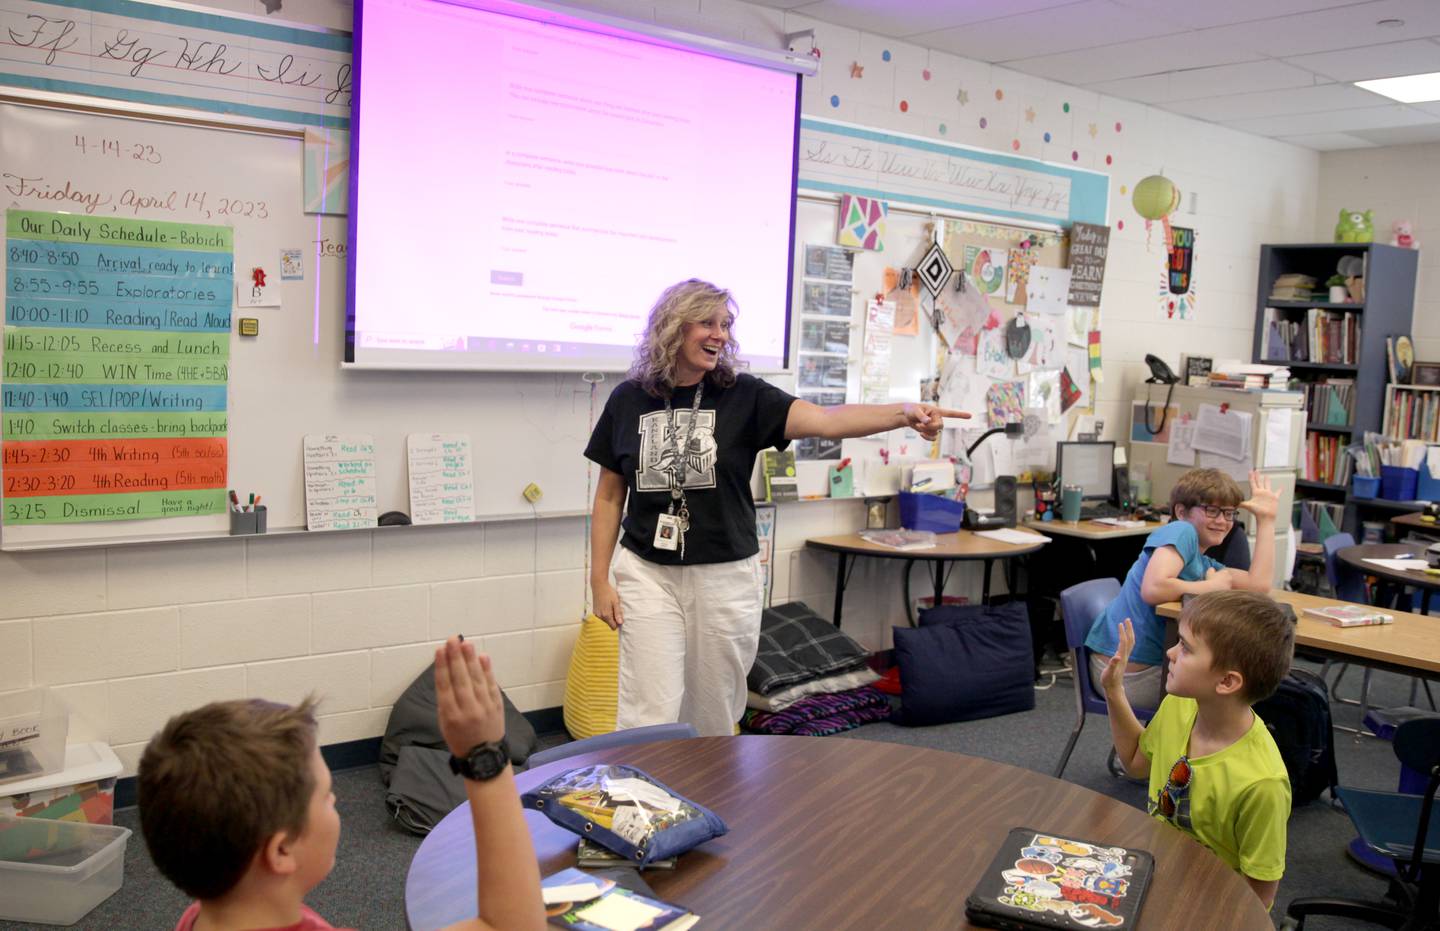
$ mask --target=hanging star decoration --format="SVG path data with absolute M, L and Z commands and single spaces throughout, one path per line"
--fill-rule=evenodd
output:
M 1036 116 L 1036 110 L 1032 106 L 1025 109 L 1025 118 L 1027 123 L 1033 123 Z
M 957 100 L 962 106 L 968 104 L 969 95 L 963 87 L 957 91 Z
M 857 61 L 852 63 L 850 70 L 851 77 L 857 79 L 863 78 L 863 73 L 864 67 Z
M 1098 125 L 1094 123 L 1088 123 L 1088 132 L 1092 139 L 1098 135 Z

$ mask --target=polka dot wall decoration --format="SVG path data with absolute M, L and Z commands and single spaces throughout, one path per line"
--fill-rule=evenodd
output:
M 932 75 L 929 69 L 922 69 L 922 79 L 926 81 L 930 80 Z
M 901 112 L 908 112 L 909 107 L 908 105 L 908 101 L 902 99 L 899 103 L 899 108 Z
M 1012 139 L 1012 150 L 1019 151 L 1021 144 L 1019 139 Z
M 981 129 L 987 128 L 988 122 L 986 118 L 982 117 L 979 120 L 979 125 Z
M 838 108 L 840 104 L 840 99 L 838 95 L 832 95 L 830 98 L 830 103 L 833 108 Z
M 1078 161 L 1079 154 L 1078 151 L 1072 150 L 1072 161 Z
M 1128 185 L 1120 185 L 1120 194 L 1123 196 L 1128 193 Z
M 1063 113 L 1069 113 L 1071 108 L 1069 103 L 1065 102 L 1062 107 Z
M 888 49 L 883 51 L 881 56 L 883 61 L 887 62 L 891 61 L 891 53 Z
M 1115 132 L 1120 133 L 1123 127 L 1121 122 L 1117 121 L 1115 124 Z
M 1123 220 L 1117 220 L 1117 229 L 1123 232 L 1125 224 Z
M 1109 165 L 1113 164 L 1113 157 L 1107 154 L 1105 160 L 1106 164 Z
M 1045 132 L 1043 135 L 1044 142 L 1049 143 L 1052 138 L 1051 133 Z
M 946 124 L 942 123 L 938 127 L 939 133 L 943 135 L 947 133 L 947 128 Z
M 998 101 L 1003 100 L 1004 96 L 1003 89 L 999 89 L 997 88 L 995 92 L 995 99 Z

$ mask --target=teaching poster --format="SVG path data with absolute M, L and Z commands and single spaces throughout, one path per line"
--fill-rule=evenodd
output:
M 233 284 L 233 231 L 230 227 L 13 210 L 6 211 L 6 268 L 3 371 L 3 521 L 10 525 L 91 522 L 225 513 L 228 463 L 227 395 Z

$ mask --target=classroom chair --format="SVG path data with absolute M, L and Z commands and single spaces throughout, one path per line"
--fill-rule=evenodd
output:
M 564 758 L 618 746 L 646 743 L 663 740 L 693 738 L 698 736 L 696 729 L 690 723 L 668 723 L 632 728 L 594 736 L 560 745 L 535 753 L 529 757 L 527 769 L 532 769 Z
M 1433 816 L 1435 797 L 1440 784 L 1440 717 L 1433 716 L 1406 720 L 1395 731 L 1394 750 L 1404 767 L 1423 775 L 1426 781 L 1421 794 L 1377 791 L 1341 786 L 1335 791 L 1367 847 L 1394 860 L 1398 877 L 1389 888 L 1394 902 L 1372 902 L 1322 897 L 1296 899 L 1287 907 L 1284 927 L 1300 929 L 1309 915 L 1331 916 L 1379 924 L 1387 928 L 1419 929 L 1440 927 L 1440 831 Z
M 1087 581 L 1066 588 L 1060 594 L 1061 609 L 1067 644 L 1071 652 L 1077 716 L 1074 726 L 1053 774 L 1056 779 L 1061 777 L 1084 725 L 1087 713 L 1108 715 L 1108 704 L 1092 685 L 1089 664 L 1089 652 L 1085 645 L 1085 640 L 1094 621 L 1120 592 L 1120 581 L 1107 577 Z M 1145 724 L 1154 714 L 1153 709 L 1137 709 L 1134 713 Z M 1116 755 L 1112 746 L 1107 763 L 1112 772 L 1116 771 Z
M 1334 597 L 1340 600 L 1361 604 L 1370 604 L 1363 574 L 1338 559 L 1337 554 L 1340 549 L 1356 545 L 1352 534 L 1341 532 L 1330 535 L 1323 541 L 1326 575 Z M 1359 735 L 1367 733 L 1364 722 L 1368 711 L 1368 700 L 1372 672 L 1367 666 L 1363 670 L 1363 677 L 1359 699 L 1345 699 L 1339 695 L 1339 683 L 1348 669 L 1349 663 L 1336 663 L 1328 658 L 1322 666 L 1321 678 L 1326 679 L 1333 665 L 1336 671 L 1334 682 L 1329 687 L 1334 701 L 1342 704 L 1359 706 L 1362 724 L 1359 728 L 1335 723 L 1335 729 Z

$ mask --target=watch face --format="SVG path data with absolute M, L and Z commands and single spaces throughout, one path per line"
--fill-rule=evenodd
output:
M 509 762 L 508 755 L 501 744 L 483 744 L 472 749 L 467 759 L 470 771 L 469 778 L 481 780 L 488 780 L 499 774 Z

